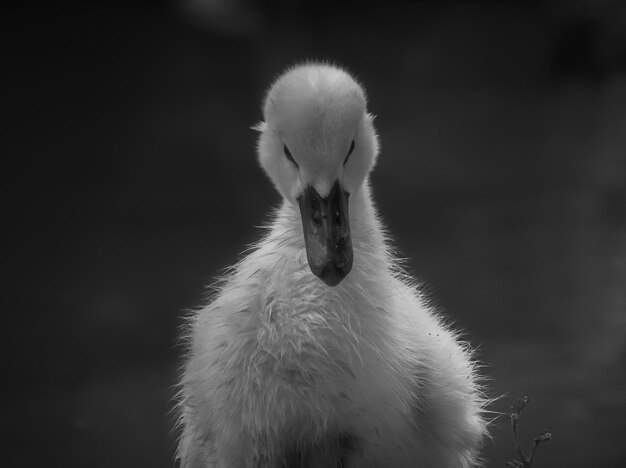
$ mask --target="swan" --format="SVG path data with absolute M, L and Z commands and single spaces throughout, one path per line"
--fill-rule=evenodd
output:
M 188 350 L 180 383 L 179 411 L 181 431 L 177 456 L 182 467 L 468 467 L 477 463 L 481 442 L 486 434 L 485 403 L 475 362 L 467 345 L 424 303 L 413 280 L 398 267 L 372 200 L 368 176 L 378 158 L 378 140 L 363 88 L 346 70 L 327 63 L 307 63 L 288 69 L 271 85 L 264 102 L 262 122 L 255 127 L 260 133 L 257 158 L 283 199 L 262 240 L 219 281 L 211 302 L 191 314 L 184 334 Z

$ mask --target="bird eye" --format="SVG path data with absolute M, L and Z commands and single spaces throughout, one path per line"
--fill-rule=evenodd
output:
M 346 164 L 350 156 L 354 150 L 355 148 L 355 144 L 354 140 L 352 140 L 348 153 L 344 161 L 344 165 Z
M 298 166 L 298 165 L 294 159 L 290 151 L 286 145 L 284 145 L 284 153 L 288 160 L 290 160 L 294 165 Z

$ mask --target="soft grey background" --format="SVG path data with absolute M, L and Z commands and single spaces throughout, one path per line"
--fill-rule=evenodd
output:
M 350 68 L 366 86 L 382 143 L 382 154 L 373 176 L 374 193 L 381 213 L 409 266 L 478 351 L 492 396 L 508 394 L 493 409 L 504 412 L 514 396 L 531 396 L 519 429 L 526 444 L 545 426 L 555 433 L 555 440 L 539 448 L 535 467 L 617 467 L 626 464 L 626 10 L 622 1 L 388 2 L 370 0 L 354 5 L 317 2 L 200 0 L 195 2 L 39 2 L 11 6 L 2 14 L 3 102 L 2 172 L 3 237 L 1 310 L 5 319 L 0 334 L 3 349 L 2 422 L 5 466 L 164 467 L 173 465 L 171 397 L 181 350 L 175 343 L 183 311 L 200 303 L 207 284 L 262 232 L 256 229 L 279 199 L 255 161 L 255 133 L 248 128 L 259 120 L 264 89 L 284 67 L 307 58 L 329 59 Z M 486 443 L 488 466 L 501 466 L 514 455 L 506 416 L 492 425 L 493 440 Z

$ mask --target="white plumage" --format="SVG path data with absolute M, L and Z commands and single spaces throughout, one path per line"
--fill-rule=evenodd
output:
M 371 200 L 368 176 L 378 154 L 377 139 L 361 86 L 344 70 L 325 64 L 308 64 L 290 69 L 277 80 L 266 97 L 258 151 L 260 162 L 284 198 L 264 239 L 221 280 L 212 302 L 195 313 L 188 326 L 189 352 L 181 384 L 181 436 L 178 455 L 183 467 L 466 467 L 474 465 L 480 443 L 485 434 L 484 403 L 468 348 L 422 303 L 414 285 L 398 268 Z M 315 270 L 319 258 L 311 253 L 328 221 L 329 236 L 343 225 L 339 210 L 327 215 L 306 204 L 306 193 L 318 194 L 322 204 L 333 198 L 333 183 L 346 193 L 351 252 L 343 241 L 329 242 L 321 264 L 326 270 Z M 312 208 L 314 219 L 307 228 L 307 216 Z

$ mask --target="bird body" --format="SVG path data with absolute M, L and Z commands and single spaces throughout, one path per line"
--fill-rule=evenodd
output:
M 285 144 L 268 156 L 270 132 L 280 134 L 281 127 L 268 110 L 268 100 L 286 99 L 297 110 L 303 103 L 292 97 L 280 97 L 280 83 L 286 76 L 299 86 L 302 81 L 316 103 L 320 101 L 318 94 L 344 86 L 339 95 L 360 87 L 347 73 L 333 66 L 314 64 L 292 69 L 275 84 L 267 97 L 259 151 L 262 164 L 284 197 L 263 239 L 221 280 L 213 300 L 191 317 L 188 329 L 189 354 L 181 384 L 181 434 L 179 457 L 182 467 L 469 467 L 476 461 L 478 448 L 485 433 L 482 397 L 469 351 L 423 302 L 412 281 L 398 267 L 371 199 L 367 176 L 377 156 L 377 143 L 370 116 L 363 112 L 355 117 L 356 133 L 336 128 L 343 120 L 331 118 L 345 115 L 345 106 L 329 119 L 323 110 L 305 118 L 305 125 L 317 124 L 311 134 L 303 139 L 310 149 L 311 165 L 300 149 L 292 155 Z M 350 188 L 345 201 L 337 200 L 334 223 L 324 238 L 334 239 L 328 248 L 316 246 L 327 222 L 313 201 L 313 227 L 307 227 L 306 189 L 320 193 L 320 204 L 332 199 L 331 183 L 339 171 L 338 186 Z M 354 151 L 352 166 L 332 163 L 333 144 Z M 316 146 L 315 133 L 321 138 L 336 136 L 326 148 Z M 343 221 L 338 206 L 343 202 L 350 208 Z M 342 131 L 354 138 L 352 146 L 339 138 Z M 299 178 L 295 188 L 282 179 Z M 321 83 L 338 75 L 340 83 Z M 303 147 L 291 136 L 293 147 Z M 319 247 L 324 254 L 310 254 Z M 289 125 L 300 125 L 291 118 Z M 327 159 L 318 161 L 322 152 Z

